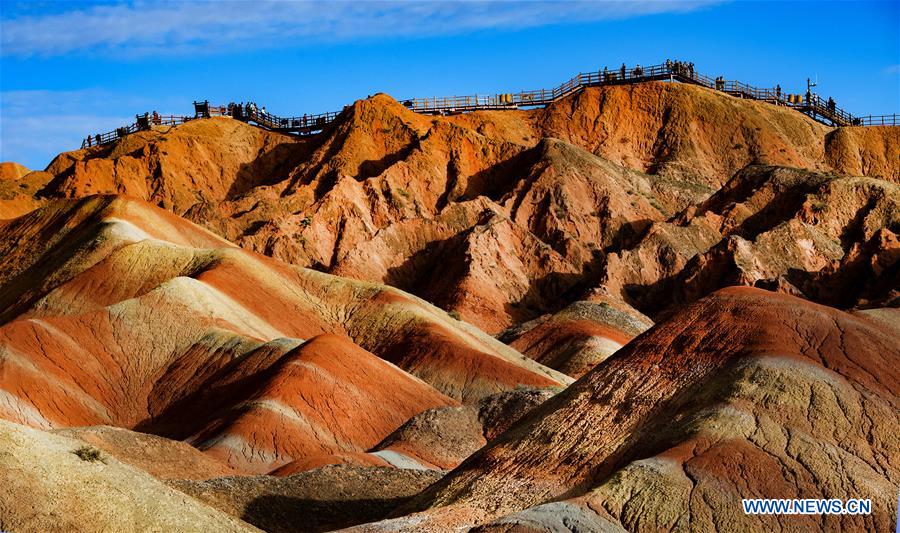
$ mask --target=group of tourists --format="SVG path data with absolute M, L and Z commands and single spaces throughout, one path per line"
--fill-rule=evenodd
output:
M 604 67 L 598 74 L 601 83 L 613 81 L 640 78 L 647 74 L 644 68 L 639 63 L 630 71 L 624 62 L 617 71 L 610 72 L 608 68 Z M 694 78 L 694 63 L 667 59 L 665 63 L 666 73 L 670 73 L 687 77 Z M 651 69 L 650 75 L 658 74 L 660 73 Z
M 628 79 L 629 72 L 625 63 L 623 63 L 616 74 L 615 70 L 611 74 L 608 67 L 604 67 L 602 71 L 598 73 L 601 83 L 604 82 Z M 640 77 L 644 75 L 644 70 L 639 63 L 630 71 L 631 77 Z
M 686 76 L 690 78 L 694 78 L 694 63 L 690 62 L 684 62 L 677 60 L 673 61 L 668 59 L 666 61 L 666 66 L 668 70 L 677 75 Z
M 265 105 L 259 108 L 255 102 L 239 103 L 230 102 L 225 108 L 227 115 L 236 118 L 254 118 L 260 116 L 260 115 L 264 117 L 268 115 Z

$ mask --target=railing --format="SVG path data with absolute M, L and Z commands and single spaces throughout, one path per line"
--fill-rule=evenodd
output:
M 320 114 L 310 115 L 305 115 L 294 117 L 282 117 L 251 107 L 245 114 L 246 120 L 271 130 L 278 131 L 285 131 L 301 133 L 311 133 L 315 131 L 320 131 L 328 124 L 334 121 L 340 113 L 336 112 L 328 112 Z
M 160 126 L 173 126 L 181 124 L 193 119 L 197 117 L 175 115 L 160 115 L 155 117 L 151 117 L 150 121 L 151 125 Z
M 281 117 L 268 112 L 252 102 L 238 104 L 233 102 L 226 105 L 218 106 L 210 105 L 208 101 L 194 101 L 195 117 L 207 118 L 213 116 L 228 116 L 245 122 L 254 124 L 265 129 L 304 134 L 319 131 L 338 116 L 338 112 L 333 112 L 311 115 L 305 115 L 294 117 Z
M 426 113 L 459 112 L 480 109 L 504 109 L 546 105 L 590 86 L 646 81 L 663 79 L 675 75 L 673 63 L 646 67 L 622 67 L 612 70 L 606 69 L 594 72 L 581 73 L 560 85 L 551 89 L 546 89 L 486 95 L 416 98 L 400 101 L 407 107 L 417 112 Z M 683 71 L 687 74 L 687 66 Z
M 479 110 L 496 110 L 547 105 L 591 86 L 610 85 L 659 80 L 676 81 L 698 85 L 737 96 L 789 107 L 806 114 L 816 120 L 838 126 L 900 125 L 899 115 L 857 117 L 837 107 L 831 99 L 826 101 L 808 91 L 804 95 L 783 93 L 780 86 L 773 88 L 760 88 L 734 80 L 726 80 L 722 77 L 712 78 L 695 71 L 693 62 L 667 61 L 663 64 L 644 67 L 623 65 L 613 69 L 604 68 L 597 71 L 581 73 L 554 88 L 484 95 L 414 98 L 400 101 L 412 111 L 429 114 L 455 113 Z M 208 101 L 194 102 L 195 117 L 174 116 L 160 117 L 154 114 L 154 118 L 147 122 L 148 114 L 138 116 L 135 124 L 84 139 L 83 148 L 115 141 L 128 134 L 160 124 L 179 124 L 196 117 L 227 116 L 255 124 L 266 129 L 303 135 L 320 131 L 337 118 L 339 111 L 291 117 L 281 117 L 267 112 L 253 104 L 230 104 L 226 106 L 211 106 Z
M 124 127 L 117 128 L 109 132 L 92 135 L 85 138 L 82 143 L 81 148 L 87 148 L 112 143 L 128 135 L 136 132 L 150 129 L 151 126 L 173 126 L 181 124 L 195 118 L 195 117 L 175 115 L 163 115 L 144 113 L 146 114 L 136 116 L 136 122 Z
M 629 67 L 624 65 L 611 71 L 607 68 L 594 72 L 581 73 L 562 84 L 549 90 L 544 89 L 484 96 L 460 96 L 404 100 L 404 104 L 412 110 L 423 113 L 450 113 L 476 110 L 503 109 L 546 105 L 591 86 L 609 85 L 659 80 L 667 80 L 695 84 L 730 94 L 737 97 L 757 100 L 793 108 L 816 120 L 838 126 L 897 125 L 896 115 L 886 115 L 865 120 L 837 107 L 830 98 L 827 102 L 817 95 L 808 92 L 804 95 L 784 93 L 780 86 L 760 88 L 735 80 L 726 80 L 722 77 L 713 78 L 696 72 L 692 63 L 676 61 L 668 61 L 658 65 Z
M 695 71 L 692 63 L 670 62 L 645 67 L 637 66 L 631 67 L 623 66 L 611 70 L 607 68 L 593 72 L 582 72 L 555 88 L 490 95 L 456 96 L 448 97 L 416 98 L 403 101 L 404 105 L 415 111 L 425 113 L 457 112 L 475 109 L 499 109 L 546 105 L 590 86 L 609 85 L 659 80 L 669 80 L 695 84 L 743 97 L 768 101 L 775 103 L 787 103 L 780 88 L 758 88 L 741 82 L 708 77 Z
M 811 99 L 807 113 L 817 114 L 829 120 L 835 125 L 846 126 L 854 124 L 856 121 L 854 116 L 847 112 L 841 109 L 836 107 L 834 101 L 830 99 L 826 102 L 817 95 L 813 95 Z
M 88 148 L 94 146 L 98 146 L 110 143 L 115 141 L 139 130 L 136 123 L 127 126 L 118 128 L 112 131 L 93 135 L 85 138 L 82 143 L 81 148 Z
M 900 126 L 900 114 L 892 114 L 890 115 L 879 115 L 875 116 L 871 115 L 858 117 L 853 118 L 855 121 L 853 125 L 858 126 Z

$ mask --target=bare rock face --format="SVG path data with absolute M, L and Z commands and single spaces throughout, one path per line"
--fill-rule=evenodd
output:
M 40 171 L 32 171 L 25 167 L 13 162 L 2 162 L 0 166 L 0 221 L 11 219 L 24 214 L 42 205 L 44 201 L 35 195 L 55 176 L 49 173 Z
M 730 178 L 748 165 L 769 165 L 866 176 L 897 183 L 896 128 L 840 128 L 833 131 L 792 110 L 740 99 L 694 86 L 649 83 L 632 86 L 592 88 L 543 109 L 428 117 L 413 113 L 384 94 L 354 103 L 321 135 L 303 140 L 266 132 L 227 118 L 208 119 L 131 135 L 117 145 L 61 154 L 47 169 L 54 179 L 41 187 L 39 197 L 79 197 L 94 193 L 127 194 L 155 203 L 202 225 L 240 246 L 293 264 L 373 282 L 386 283 L 418 295 L 492 334 L 521 322 L 557 312 L 599 285 L 653 315 L 666 305 L 646 303 L 658 282 L 679 274 L 691 258 L 706 251 L 725 237 L 722 229 L 678 215 L 739 178 Z M 754 275 L 720 274 L 727 282 L 755 283 Z M 714 282 L 699 288 L 701 295 L 723 285 Z M 19 199 L 10 216 L 28 208 Z M 770 268 L 758 274 L 781 276 Z
M 0 181 L 13 181 L 18 180 L 31 172 L 27 167 L 14 162 L 2 162 L 0 165 Z
M 56 177 L 47 187 L 43 194 L 75 198 L 96 194 L 122 194 L 151 202 L 181 215 L 197 202 L 222 200 L 255 186 L 264 185 L 288 170 L 305 155 L 304 144 L 290 136 L 266 132 L 231 119 L 218 117 L 212 119 L 192 121 L 177 127 L 155 127 L 151 130 L 132 134 L 115 144 L 62 153 L 46 169 Z
M 260 531 L 244 522 L 221 512 L 158 481 L 146 473 L 120 462 L 115 458 L 81 441 L 0 420 L 0 519 L 0 528 L 6 531 L 219 531 L 237 532 Z
M 898 393 L 900 386 L 897 310 L 885 310 L 877 320 L 862 314 L 849 314 L 791 297 L 749 288 L 730 288 L 703 299 L 658 325 L 527 416 L 422 494 L 406 511 L 424 511 L 363 529 L 436 530 L 488 523 L 509 514 L 519 521 L 543 517 L 546 528 L 562 517 L 639 531 L 663 529 L 713 531 L 723 528 L 758 531 L 826 526 L 830 529 L 889 529 L 895 522 L 895 489 L 900 477 L 898 426 Z M 872 515 L 814 517 L 745 515 L 739 504 L 741 498 L 872 498 Z
M 340 278 L 287 265 L 240 249 L 191 223 L 143 202 L 115 197 L 91 197 L 78 201 L 58 201 L 2 226 L 0 316 L 6 321 L 0 328 L 0 415 L 6 419 L 40 428 L 109 425 L 186 440 L 241 472 L 266 473 L 292 462 L 329 454 L 364 453 L 415 414 L 430 408 L 455 405 L 519 386 L 553 387 L 568 384 L 571 379 L 532 361 L 485 334 L 414 297 L 387 287 Z
M 589 89 L 542 109 L 424 117 L 382 94 L 349 105 L 321 134 L 298 139 L 220 117 L 136 133 L 112 145 L 62 153 L 42 172 L 0 164 L 0 442 L 0 530 L 320 531 L 349 527 L 364 531 L 696 531 L 885 530 L 891 527 L 900 472 L 898 347 L 900 287 L 900 128 L 828 128 L 792 110 L 691 86 L 650 83 Z M 871 498 L 875 508 L 869 516 L 769 517 L 743 515 L 740 498 Z
M 628 86 L 590 89 L 551 106 L 537 117 L 542 130 L 555 137 L 568 141 L 608 160 L 639 171 L 665 175 L 716 188 L 737 171 L 749 164 L 759 163 L 815 169 L 827 168 L 823 160 L 824 137 L 828 128 L 790 110 L 752 101 L 733 98 L 700 87 L 662 83 L 650 83 Z
M 509 329 L 498 337 L 523 353 L 544 365 L 576 378 L 580 377 L 628 343 L 633 338 L 649 328 L 653 323 L 650 319 L 623 302 L 597 292 L 588 300 L 574 302 L 558 313 L 528 322 Z
M 389 457 L 399 456 L 414 464 L 434 469 L 449 470 L 456 467 L 466 458 L 517 422 L 521 418 L 553 395 L 552 390 L 519 388 L 483 398 L 477 404 L 431 409 L 414 416 L 373 448 L 376 454 L 387 452 Z
M 655 223 L 633 248 L 611 254 L 602 286 L 630 301 L 645 312 L 656 313 L 689 302 L 728 285 L 752 285 L 789 292 L 815 301 L 844 308 L 889 302 L 893 297 L 889 284 L 897 264 L 892 251 L 892 237 L 900 228 L 900 189 L 895 183 L 873 178 L 838 177 L 792 169 L 750 166 L 734 176 L 725 186 L 705 201 L 664 223 Z M 849 283 L 841 283 L 860 272 L 872 275 Z
M 839 173 L 856 176 L 866 176 L 878 178 L 900 184 L 900 170 L 897 155 L 900 150 L 900 128 L 885 126 L 838 128 L 826 136 L 826 157 L 829 164 Z

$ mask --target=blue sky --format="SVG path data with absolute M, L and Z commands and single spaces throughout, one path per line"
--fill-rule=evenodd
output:
M 163 113 L 190 114 L 194 98 L 218 102 L 253 100 L 284 116 L 333 110 L 380 90 L 398 98 L 515 91 L 554 86 L 578 72 L 627 63 L 653 64 L 672 57 L 693 61 L 700 72 L 769 87 L 779 82 L 787 92 L 803 90 L 807 76 L 818 77 L 820 92 L 854 114 L 900 113 L 900 2 L 724 2 L 701 0 L 687 2 L 455 2 L 169 2 L 20 2 L 0 0 L 0 161 L 12 160 L 41 169 L 60 151 L 77 148 L 82 137 L 132 122 L 135 113 L 156 109 Z

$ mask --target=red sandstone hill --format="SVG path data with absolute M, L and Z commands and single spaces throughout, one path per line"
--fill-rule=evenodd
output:
M 900 439 L 894 428 L 900 427 L 900 344 L 900 314 L 896 309 L 845 313 L 796 298 L 750 288 L 731 288 L 719 292 L 683 309 L 599 365 L 566 390 L 540 406 L 421 495 L 416 506 L 424 511 L 359 530 L 443 531 L 490 523 L 483 531 L 555 530 L 562 524 L 578 524 L 578 529 L 652 531 L 662 529 L 763 531 L 813 529 L 882 530 L 891 528 L 896 521 L 895 493 L 900 477 Z M 749 516 L 741 512 L 740 498 L 872 498 L 873 514 L 861 516 Z
M 884 529 L 893 524 L 891 495 L 898 484 L 898 315 L 900 276 L 900 128 L 828 128 L 790 110 L 681 84 L 651 83 L 590 89 L 542 109 L 434 117 L 415 114 L 383 94 L 355 103 L 321 134 L 304 139 L 268 132 L 228 118 L 204 119 L 130 135 L 116 144 L 60 154 L 44 172 L 0 165 L 0 415 L 3 475 L 0 510 L 0 530 L 149 530 L 326 530 L 397 517 L 362 529 L 420 531 L 475 527 L 483 531 Z M 746 497 L 872 497 L 874 515 L 770 520 L 740 514 L 739 499 Z
M 0 165 L 0 181 L 18 180 L 31 172 L 27 167 L 13 162 L 2 162 Z
M 21 165 L 11 162 L 2 162 L 0 166 L 0 220 L 15 218 L 36 208 L 43 202 L 35 196 L 55 177 L 48 172 L 38 171 L 32 171 Z
M 501 340 L 542 364 L 578 378 L 621 348 L 632 339 L 654 324 L 651 320 L 621 300 L 601 291 L 596 291 L 588 296 L 587 300 L 576 301 L 556 314 L 543 316 L 508 329 L 497 337 Z
M 722 186 L 733 189 L 748 176 L 739 172 L 748 165 L 802 168 L 828 174 L 866 176 L 883 184 L 900 182 L 900 128 L 828 128 L 794 111 L 687 85 L 649 83 L 632 86 L 592 88 L 540 110 L 483 112 L 444 117 L 418 116 L 384 94 L 354 103 L 322 134 L 307 140 L 266 132 L 227 118 L 200 120 L 132 135 L 116 145 L 60 154 L 47 169 L 54 179 L 40 189 L 39 197 L 79 197 L 97 192 L 133 195 L 181 214 L 243 247 L 298 265 L 365 280 L 386 283 L 418 295 L 491 333 L 562 309 L 598 286 L 652 315 L 669 306 L 668 298 L 690 299 L 730 283 L 765 283 L 783 288 L 792 285 L 809 298 L 830 303 L 818 295 L 830 293 L 833 274 L 819 275 L 823 265 L 836 271 L 844 257 L 855 265 L 868 261 L 877 243 L 842 236 L 840 249 L 816 250 L 817 261 L 777 258 L 757 275 L 720 272 L 741 244 L 723 239 L 723 232 L 671 230 L 677 245 L 642 250 L 667 225 L 691 222 L 681 211 L 695 209 Z M 705 252 L 711 254 L 690 294 L 655 298 L 667 278 L 698 276 L 681 270 L 689 259 Z M 877 287 L 872 294 L 842 296 L 841 306 L 886 299 Z M 876 261 L 883 271 L 886 254 L 875 251 Z M 778 213 L 785 221 L 795 213 Z
M 684 302 L 691 301 L 726 285 L 754 285 L 799 295 L 812 300 L 840 307 L 889 305 L 900 297 L 900 272 L 897 234 L 900 230 L 900 185 L 880 179 L 836 176 L 793 169 L 753 166 L 740 171 L 711 197 L 667 221 L 652 224 L 632 248 L 611 253 L 601 285 L 650 313 Z
M 366 451 L 416 413 L 435 407 L 467 401 L 521 385 L 544 387 L 566 384 L 571 380 L 524 357 L 495 340 L 418 299 L 391 288 L 339 278 L 291 266 L 240 249 L 189 222 L 143 202 L 112 197 L 91 197 L 78 201 L 57 201 L 0 227 L 0 315 L 4 323 L 0 328 L 0 415 L 6 419 L 42 428 L 104 424 L 186 439 L 242 471 L 267 472 L 291 461 L 324 453 Z
M 185 402 L 199 415 L 198 402 L 231 405 L 227 410 L 219 410 L 188 439 L 200 449 L 243 471 L 266 473 L 273 470 L 272 465 L 332 453 L 366 451 L 412 416 L 427 408 L 456 404 L 432 387 L 360 348 L 345 337 L 321 334 L 279 358 L 257 382 L 237 384 L 242 376 L 227 375 L 205 382 L 197 402 Z M 256 361 L 245 360 L 244 365 L 263 365 Z M 209 396 L 218 396 L 218 402 L 207 400 Z M 181 418 L 180 412 L 172 417 Z

